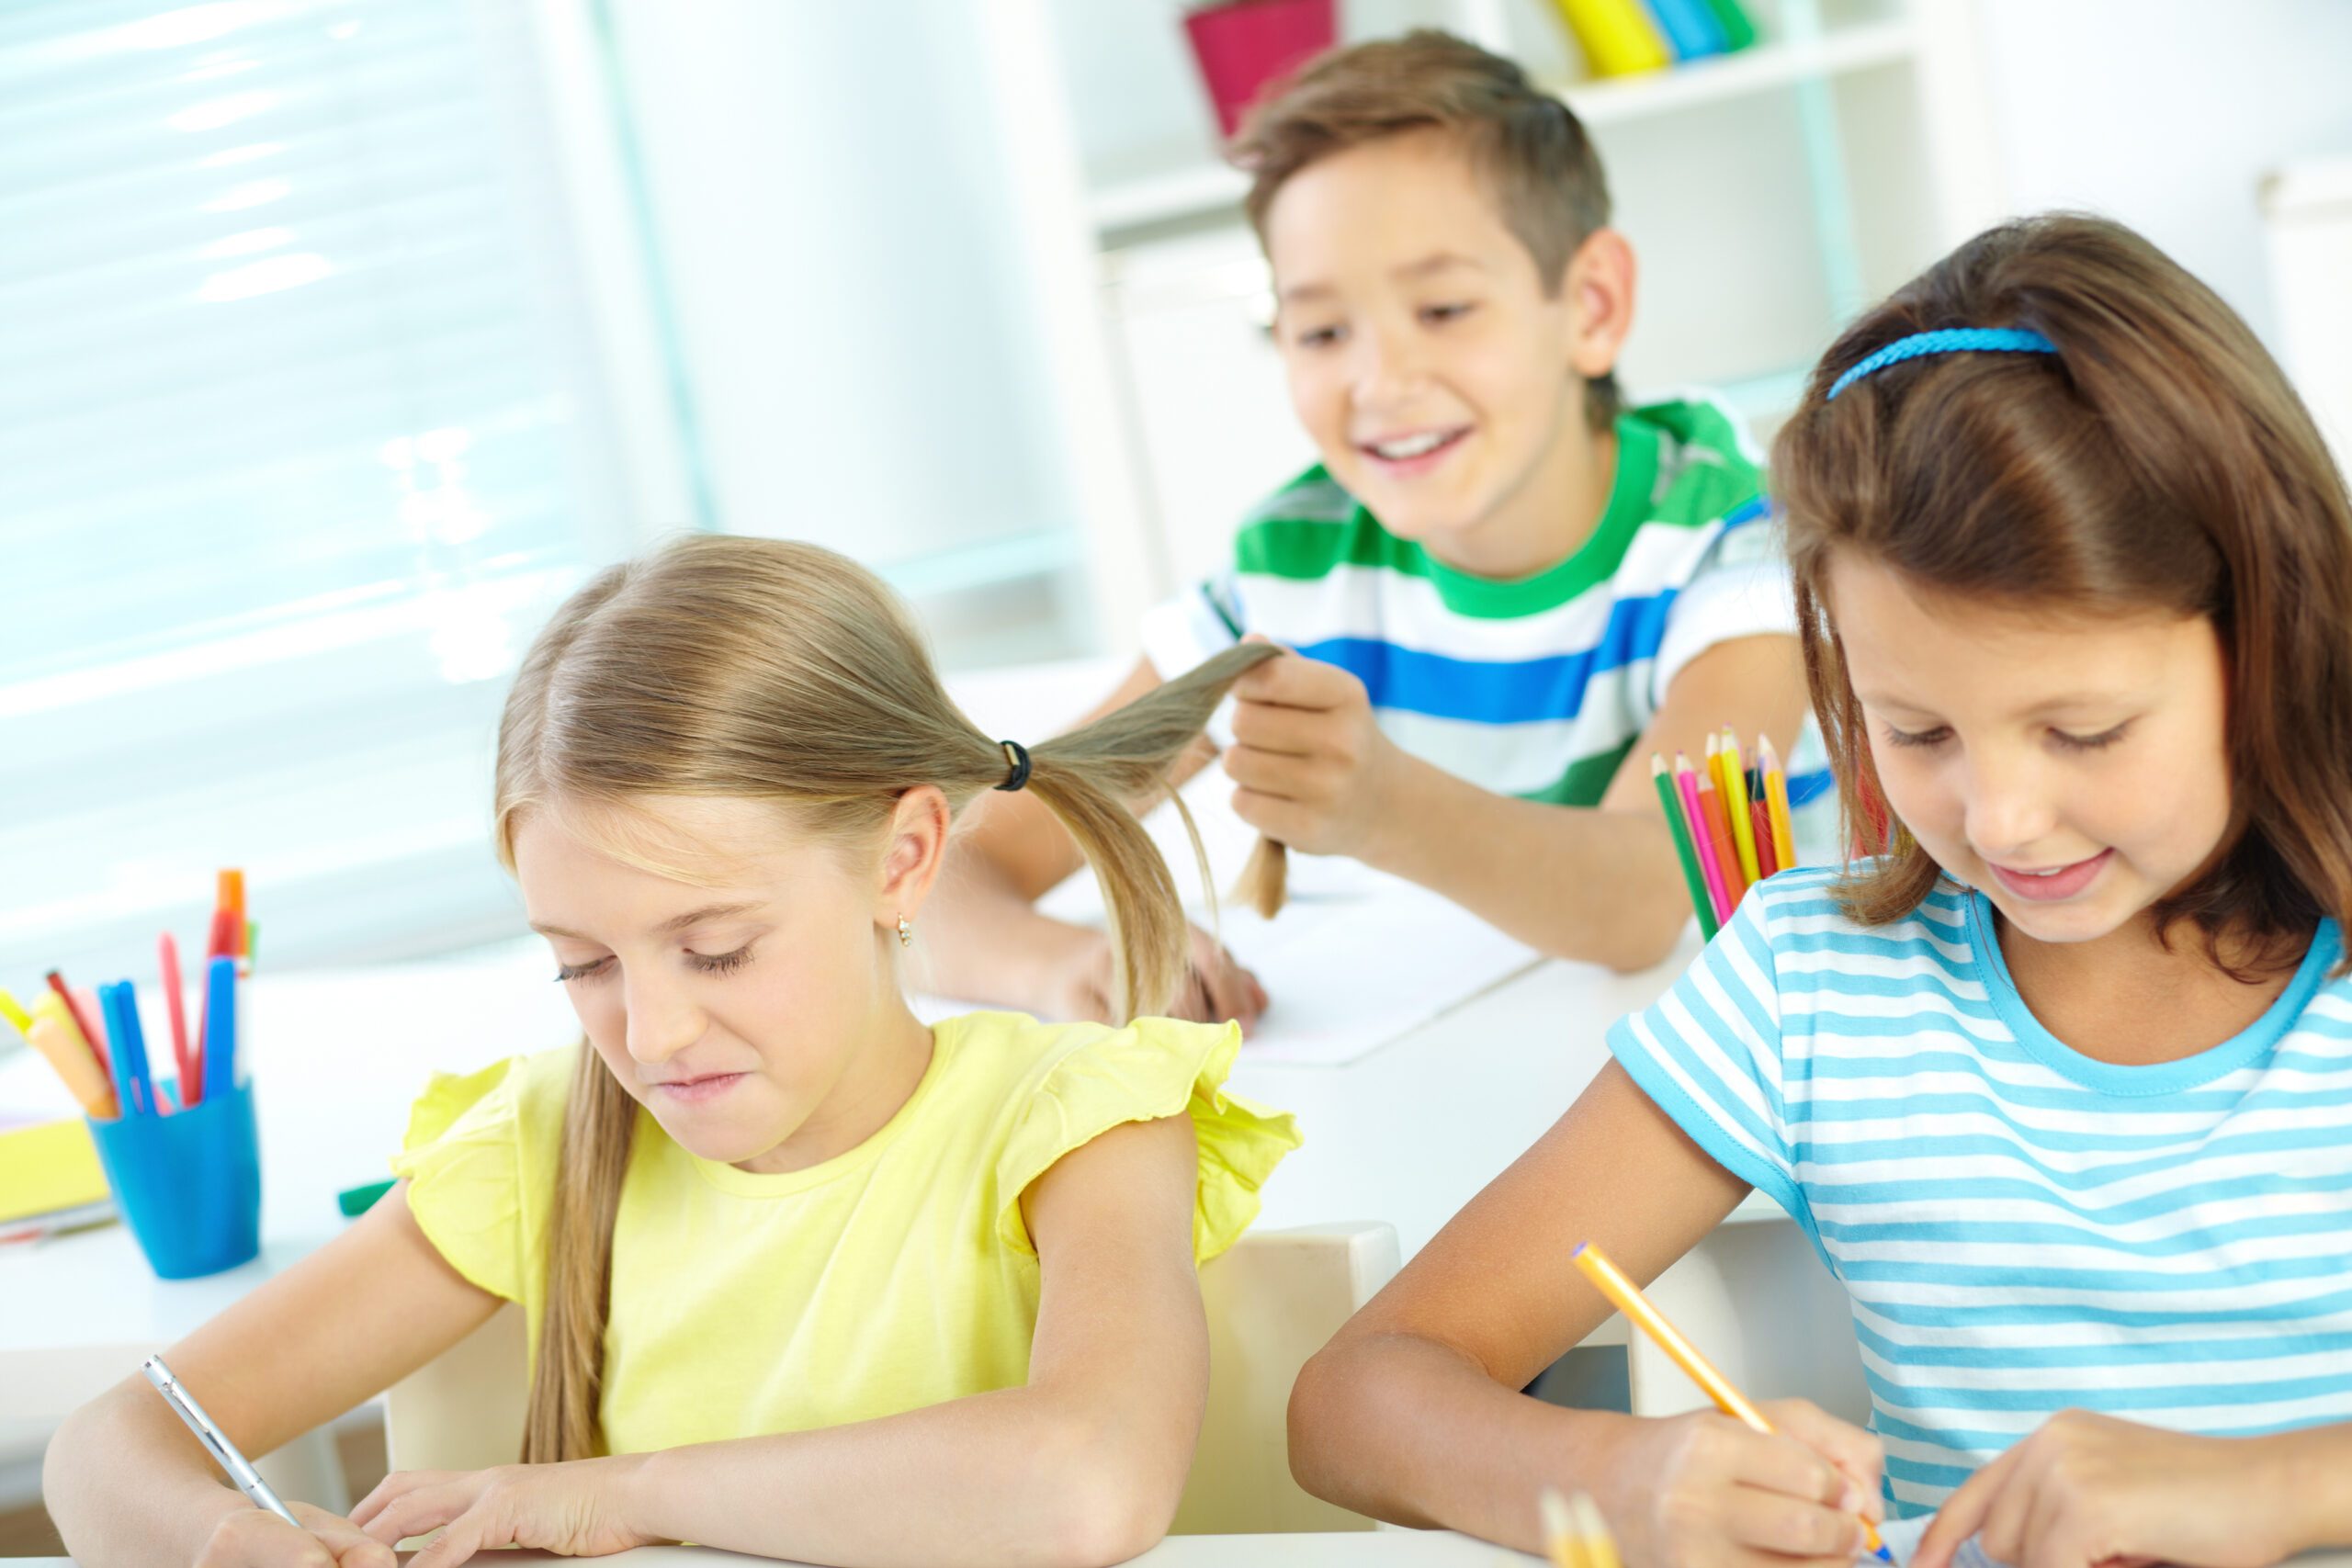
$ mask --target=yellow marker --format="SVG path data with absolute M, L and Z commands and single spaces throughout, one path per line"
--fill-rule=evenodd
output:
M 119 1113 L 113 1086 L 80 1034 L 61 999 L 52 993 L 40 998 L 25 1032 L 33 1048 L 46 1059 L 86 1114 L 99 1120 L 112 1120 Z
M 1633 1325 L 1647 1334 L 1704 1393 L 1719 1410 L 1762 1434 L 1772 1434 L 1776 1431 L 1763 1415 L 1657 1310 L 1645 1295 L 1598 1247 L 1589 1241 L 1578 1245 L 1570 1258 Z M 1863 1522 L 1869 1551 L 1882 1561 L 1892 1563 L 1893 1559 L 1874 1528 L 1865 1517 Z
M 1724 731 L 1724 768 L 1726 779 L 1725 795 L 1736 842 L 1745 876 L 1751 885 L 1761 879 L 1740 744 L 1736 733 L 1727 727 Z
M 21 1034 L 29 1035 L 33 1021 L 13 995 L 5 988 L 0 988 L 0 1015 Z

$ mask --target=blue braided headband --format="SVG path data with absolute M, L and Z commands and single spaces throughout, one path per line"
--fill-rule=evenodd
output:
M 1846 370 L 1832 384 L 1824 400 L 1835 400 L 1849 385 L 1887 366 L 1920 356 L 1955 351 L 1988 351 L 2056 354 L 2056 345 L 2042 333 L 2026 329 L 1964 328 L 1932 331 L 1905 336 L 1877 350 Z

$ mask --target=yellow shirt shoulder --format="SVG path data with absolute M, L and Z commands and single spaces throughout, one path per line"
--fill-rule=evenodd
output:
M 932 1062 L 908 1102 L 872 1138 L 820 1165 L 787 1174 L 754 1174 L 691 1155 L 640 1109 L 616 1226 L 603 1420 L 611 1451 L 625 1452 L 865 1420 L 1024 1382 L 1036 1313 L 1039 1268 L 1019 1209 L 1022 1193 L 1062 1156 L 1121 1122 L 1189 1113 L 1201 1148 L 1193 1240 L 1202 1260 L 1228 1247 L 1257 1214 L 1259 1187 L 1298 1139 L 1294 1120 L 1223 1092 L 1239 1043 L 1238 1029 L 1146 1019 L 1125 1028 L 1044 1024 L 1013 1013 L 977 1013 L 935 1025 Z M 524 1305 L 535 1338 L 544 1303 L 545 1244 L 563 1119 L 582 1046 L 508 1061 L 467 1077 L 436 1077 L 417 1103 L 396 1169 L 426 1236 L 474 1284 Z

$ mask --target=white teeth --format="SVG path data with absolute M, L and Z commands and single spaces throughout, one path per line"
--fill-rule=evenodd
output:
M 1401 460 L 1423 455 L 1442 444 L 1446 438 L 1444 433 L 1428 432 L 1397 441 L 1375 445 L 1373 449 L 1380 456 L 1390 460 Z

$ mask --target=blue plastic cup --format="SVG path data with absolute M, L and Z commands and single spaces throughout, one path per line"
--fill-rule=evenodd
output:
M 261 1188 L 256 1124 L 251 1087 L 229 1085 L 204 1098 L 197 1106 L 164 1115 L 144 1113 L 87 1122 L 119 1212 L 154 1271 L 163 1280 L 181 1280 L 213 1274 L 251 1261 L 260 1250 Z

